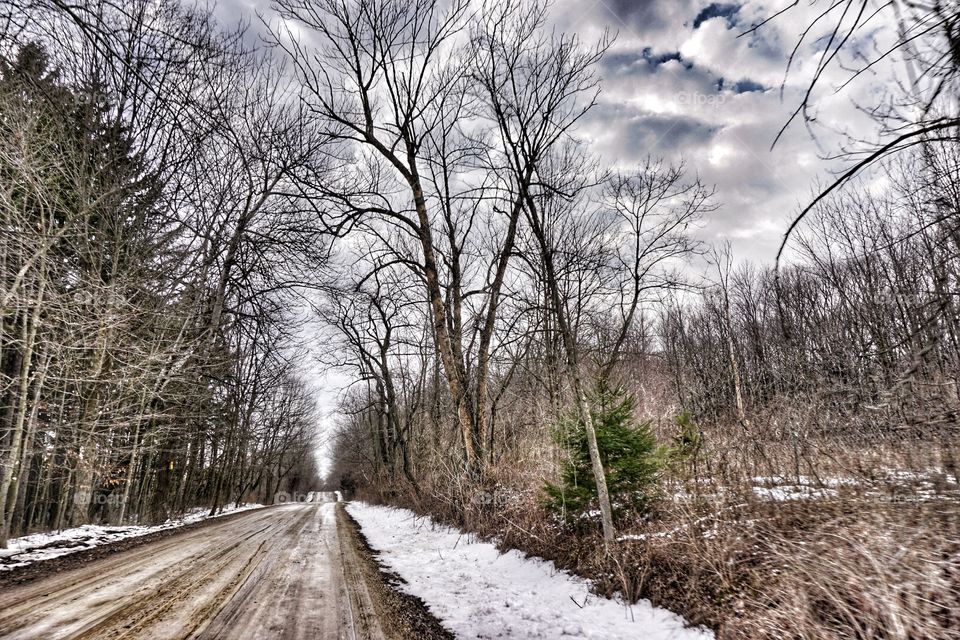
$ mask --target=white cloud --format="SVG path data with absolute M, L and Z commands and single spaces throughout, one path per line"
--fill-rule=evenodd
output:
M 704 1 L 650 1 L 606 0 L 592 4 L 561 0 L 554 8 L 559 28 L 573 28 L 587 40 L 607 27 L 620 33 L 602 66 L 603 90 L 598 107 L 584 127 L 594 152 L 612 164 L 631 165 L 651 153 L 676 161 L 681 158 L 708 183 L 716 184 L 720 207 L 702 231 L 705 240 L 732 239 L 737 255 L 759 261 L 771 262 L 790 216 L 810 197 L 813 183 L 827 180 L 842 164 L 823 158 L 837 153 L 846 134 L 869 137 L 875 124 L 857 108 L 857 103 L 870 103 L 890 77 L 890 68 L 882 67 L 835 93 L 850 75 L 838 66 L 829 69 L 821 78 L 822 88 L 817 94 L 813 139 L 801 121 L 796 121 L 771 150 L 771 145 L 801 99 L 817 65 L 823 42 L 815 32 L 800 48 L 787 75 L 787 60 L 799 34 L 814 17 L 816 7 L 798 6 L 757 33 L 743 34 L 753 24 L 770 13 L 767 3 L 748 1 L 727 15 L 703 19 L 695 29 L 693 20 L 711 3 Z M 861 50 L 882 46 L 893 31 L 882 29 L 859 40 Z

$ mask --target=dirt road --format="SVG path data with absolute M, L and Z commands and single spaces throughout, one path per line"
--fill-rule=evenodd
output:
M 293 504 L 245 513 L 223 522 L 140 546 L 113 556 L 0 593 L 0 638 L 20 639 L 99 638 L 171 639 L 175 638 L 284 639 L 384 639 L 354 547 L 338 528 L 335 502 Z

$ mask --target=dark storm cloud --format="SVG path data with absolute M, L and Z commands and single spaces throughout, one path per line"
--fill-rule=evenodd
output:
M 731 81 L 704 68 L 696 66 L 692 61 L 685 59 L 679 51 L 656 52 L 650 47 L 645 47 L 640 52 L 632 51 L 615 52 L 603 59 L 602 64 L 605 76 L 625 85 L 634 82 L 648 81 L 655 78 L 662 78 L 663 84 L 671 84 L 677 95 L 693 92 L 704 94 L 717 93 L 726 91 L 738 94 L 753 92 L 763 92 L 770 89 L 762 83 L 748 78 Z M 669 63 L 675 63 L 668 69 L 661 68 Z
M 609 54 L 602 59 L 601 64 L 606 72 L 625 73 L 631 74 L 636 73 L 656 73 L 658 67 L 672 61 L 676 62 L 685 69 L 689 70 L 693 68 L 693 63 L 685 60 L 679 51 L 670 51 L 657 53 L 650 47 L 645 47 L 640 51 L 630 51 L 616 52 Z
M 738 94 L 750 92 L 762 92 L 768 89 L 761 84 L 748 79 L 744 79 L 735 83 L 732 87 L 733 92 Z
M 700 27 L 702 23 L 710 19 L 721 17 L 725 18 L 729 29 L 737 24 L 737 15 L 741 7 L 739 4 L 728 4 L 712 3 L 701 10 L 693 20 L 693 28 L 695 29 Z
M 729 84 L 722 77 L 718 79 L 717 88 L 722 91 L 723 89 L 728 87 L 733 93 L 738 94 L 753 92 L 762 92 L 769 89 L 762 84 L 749 79 L 745 79 Z
M 645 47 L 642 51 L 641 56 L 651 67 L 656 67 L 670 61 L 677 61 L 685 68 L 689 69 L 693 67 L 692 62 L 684 61 L 680 52 L 674 51 L 657 54 L 654 53 L 651 47 Z
M 683 16 L 681 22 L 692 14 L 700 3 L 695 0 L 674 0 L 667 2 L 663 0 L 601 0 L 600 5 L 620 23 L 614 27 L 625 27 L 638 33 L 647 33 L 671 28 L 679 16 Z
M 627 119 L 622 126 L 623 133 L 621 150 L 624 156 L 638 161 L 648 155 L 671 155 L 674 150 L 691 145 L 705 145 L 717 132 L 718 128 L 689 117 L 658 114 L 643 114 Z

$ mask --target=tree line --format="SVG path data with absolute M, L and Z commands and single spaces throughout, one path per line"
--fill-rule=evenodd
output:
M 776 267 L 744 266 L 725 245 L 706 246 L 693 231 L 720 204 L 714 192 L 685 167 L 651 159 L 637 167 L 602 166 L 579 137 L 577 125 L 594 104 L 598 88 L 595 69 L 609 42 L 587 43 L 548 28 L 543 4 L 507 1 L 474 13 L 466 2 L 446 8 L 427 2 L 278 3 L 296 28 L 278 36 L 305 80 L 307 102 L 337 125 L 335 135 L 354 146 L 349 193 L 337 192 L 338 229 L 351 241 L 333 244 L 345 267 L 318 309 L 331 328 L 331 365 L 349 368 L 357 382 L 344 400 L 335 474 L 344 485 L 465 518 L 485 506 L 496 487 L 533 491 L 564 463 L 556 426 L 572 408 L 581 423 L 591 466 L 596 508 L 608 543 L 616 530 L 594 423 L 597 398 L 619 386 L 638 399 L 636 413 L 656 422 L 660 435 L 711 449 L 712 462 L 737 475 L 817 472 L 811 446 L 828 455 L 837 438 L 849 442 L 931 434 L 948 445 L 957 407 L 956 309 L 958 229 L 956 124 L 938 128 L 936 136 L 911 135 L 909 144 L 872 148 L 870 164 L 858 163 L 840 178 L 846 188 L 819 196 Z M 928 48 L 911 60 L 919 67 L 938 49 L 948 55 L 956 33 L 937 4 Z M 883 189 L 856 182 L 857 173 L 885 159 Z M 939 87 L 954 82 L 956 69 L 939 56 L 928 77 Z M 923 117 L 956 105 L 937 88 Z M 903 20 L 914 31 L 930 17 L 918 9 Z M 300 43 L 305 30 L 318 45 L 315 59 Z M 772 459 L 772 445 L 793 451 L 788 460 Z
M 960 229 L 958 225 L 960 166 L 952 148 L 942 148 L 904 158 L 888 167 L 889 186 L 883 189 L 852 188 L 821 203 L 794 238 L 795 263 L 776 271 L 745 264 L 733 268 L 728 252 L 719 251 L 701 296 L 684 304 L 672 300 L 658 311 L 662 364 L 677 403 L 706 422 L 739 424 L 738 435 L 746 446 L 788 443 L 798 458 L 805 453 L 819 459 L 821 454 L 808 448 L 861 447 L 916 441 L 941 442 L 947 459 L 957 419 L 960 360 L 956 290 L 960 273 Z M 816 466 L 798 459 L 788 466 L 795 476 Z
M 320 137 L 292 98 L 294 90 L 274 58 L 251 45 L 243 30 L 225 31 L 209 13 L 171 1 L 75 4 L 52 1 L 3 3 L 0 60 L 0 280 L 3 284 L 0 305 L 0 545 L 11 535 L 96 521 L 150 523 L 202 506 L 215 513 L 231 501 L 270 500 L 278 490 L 303 490 L 315 481 L 315 402 L 294 361 L 297 284 L 325 259 L 316 216 L 302 195 L 305 187 L 326 164 Z
M 727 248 L 698 241 L 697 227 L 721 202 L 692 168 L 651 157 L 636 167 L 606 166 L 591 154 L 578 128 L 598 100 L 597 68 L 612 38 L 589 42 L 550 27 L 549 3 L 533 0 L 480 3 L 463 0 L 276 0 L 256 30 L 224 30 L 210 14 L 169 0 L 72 4 L 57 0 L 2 4 L 3 247 L 1 507 L 6 529 L 19 532 L 98 519 L 153 520 L 198 504 L 210 507 L 310 482 L 316 413 L 295 365 L 303 349 L 301 308 L 322 321 L 321 360 L 351 375 L 334 448 L 336 483 L 467 511 L 499 484 L 536 485 L 562 462 L 554 425 L 571 411 L 577 417 L 606 541 L 615 537 L 614 514 L 594 418 L 597 390 L 624 389 L 637 401 L 615 402 L 709 447 L 727 432 L 754 466 L 771 439 L 789 439 L 799 468 L 811 424 L 826 432 L 853 417 L 885 434 L 908 424 L 950 421 L 956 397 L 957 178 L 955 126 L 911 137 L 898 161 L 881 145 L 890 187 L 827 193 L 791 242 L 791 262 L 775 268 L 742 267 Z M 760 418 L 781 408 L 821 412 L 785 426 Z M 956 74 L 937 56 L 930 76 L 951 87 Z M 938 89 L 925 114 L 954 106 Z M 948 18 L 936 45 L 956 42 Z

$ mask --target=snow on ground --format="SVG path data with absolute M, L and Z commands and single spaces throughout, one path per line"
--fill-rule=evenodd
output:
M 780 502 L 791 500 L 824 498 L 838 496 L 838 491 L 831 489 L 817 489 L 804 485 L 783 485 L 774 487 L 762 487 L 756 486 L 752 487 L 753 494 L 759 498 Z
M 940 498 L 953 499 L 957 498 L 958 483 L 955 477 L 938 468 L 930 468 L 921 472 L 890 469 L 877 470 L 875 478 L 829 477 L 815 478 L 802 475 L 789 477 L 783 476 L 759 476 L 752 478 L 752 492 L 758 499 L 781 502 L 790 500 L 831 498 L 838 496 L 841 489 L 858 490 L 866 497 L 882 499 L 892 492 L 902 497 L 920 501 Z
M 403 590 L 422 599 L 437 618 L 460 638 L 518 638 L 541 639 L 582 638 L 664 640 L 688 640 L 713 638 L 713 633 L 701 628 L 687 628 L 683 618 L 644 600 L 632 605 L 591 594 L 588 581 L 557 569 L 552 562 L 525 557 L 514 549 L 502 555 L 493 544 L 477 541 L 457 530 L 435 524 L 428 518 L 421 518 L 407 510 L 350 502 L 346 509 L 360 525 L 370 545 L 379 552 L 383 565 L 406 580 Z
M 753 484 L 763 486 L 775 486 L 788 485 L 793 486 L 816 487 L 824 486 L 833 488 L 846 486 L 855 487 L 862 483 L 856 479 L 849 477 L 828 477 L 816 478 L 804 475 L 792 476 L 779 476 L 756 476 L 751 479 Z
M 687 522 L 669 530 L 652 532 L 648 533 L 620 535 L 617 539 L 619 541 L 640 541 L 655 538 L 669 537 L 675 534 L 685 530 L 692 526 L 698 525 L 714 518 L 726 511 L 735 510 L 747 506 L 744 502 L 720 509 L 708 515 L 697 519 L 691 522 Z M 704 533 L 705 537 L 710 537 L 714 534 L 709 531 Z
M 151 526 L 128 525 L 120 526 L 98 525 L 87 525 L 55 532 L 33 534 L 8 540 L 8 549 L 0 549 L 0 572 L 92 548 L 109 543 L 178 527 L 208 519 L 209 508 L 197 508 L 189 511 L 178 519 L 169 519 L 162 524 Z M 213 517 L 264 507 L 259 504 L 250 504 L 237 507 L 225 507 L 222 512 Z

